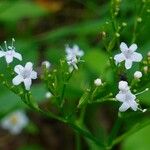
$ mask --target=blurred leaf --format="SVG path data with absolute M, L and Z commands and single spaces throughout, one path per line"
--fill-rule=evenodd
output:
M 134 149 L 139 150 L 149 150 L 150 148 L 150 141 L 149 143 L 150 135 L 150 125 L 146 127 L 134 134 L 129 137 L 123 142 L 122 146 L 122 150 L 136 150 Z
M 45 10 L 40 7 L 35 3 L 30 1 L 21 1 L 13 2 L 9 2 L 3 1 L 5 2 L 0 2 L 1 9 L 2 7 L 3 9 L 1 10 L 0 17 L 0 21 L 9 22 L 15 22 L 21 19 L 28 17 L 28 18 L 39 17 L 45 14 L 46 12 Z
M 92 49 L 92 50 L 87 52 L 85 56 L 85 63 L 87 67 L 88 68 L 93 72 L 99 73 L 97 74 L 103 73 L 103 72 L 107 65 L 108 60 L 108 56 L 103 52 L 100 50 Z

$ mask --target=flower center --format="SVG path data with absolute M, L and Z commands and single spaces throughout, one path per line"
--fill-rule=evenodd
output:
M 23 78 L 25 79 L 30 77 L 31 71 L 29 70 L 24 70 L 22 73 Z
M 11 50 L 10 50 L 6 52 L 6 55 L 10 55 L 9 56 L 13 55 L 13 51 Z
M 14 125 L 16 125 L 18 122 L 18 117 L 15 115 L 14 115 L 10 118 L 10 122 Z
M 125 53 L 124 51 L 124 54 L 127 59 L 130 59 L 132 54 L 134 53 L 132 52 L 128 49 Z

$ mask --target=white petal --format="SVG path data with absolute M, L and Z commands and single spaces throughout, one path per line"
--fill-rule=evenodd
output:
M 127 110 L 130 106 L 129 107 L 128 103 L 124 102 L 119 109 L 119 111 L 123 112 Z
M 25 66 L 26 69 L 28 70 L 32 70 L 33 66 L 34 65 L 30 62 L 27 62 Z
M 73 66 L 69 66 L 69 70 L 70 74 L 74 69 Z
M 116 99 L 121 102 L 124 102 L 126 97 L 125 98 L 125 94 L 119 93 L 116 95 Z
M 22 55 L 16 52 L 14 53 L 14 57 L 21 61 L 22 61 Z
M 143 58 L 141 54 L 136 52 L 134 52 L 131 57 L 132 59 L 132 61 L 136 62 L 140 62 L 142 59 Z
M 133 44 L 129 47 L 130 51 L 134 52 L 135 50 L 136 52 L 137 46 L 136 44 Z
M 21 127 L 17 126 L 13 126 L 9 129 L 11 134 L 16 135 L 20 133 L 22 129 Z
M 119 63 L 125 60 L 125 58 L 124 54 L 121 53 L 116 55 L 115 54 L 114 58 L 117 64 L 118 63 Z
M 12 83 L 15 85 L 19 85 L 23 80 L 22 76 L 18 75 L 14 78 L 13 77 Z
M 24 68 L 24 67 L 20 65 L 16 65 L 14 69 L 14 70 L 17 74 L 21 74 L 23 72 Z
M 28 79 L 24 79 L 24 83 L 25 87 L 26 90 L 30 90 L 30 89 L 32 82 L 30 78 L 26 78 Z
M 120 50 L 123 52 L 127 51 L 129 49 L 127 45 L 123 42 L 121 42 L 120 46 Z
M 126 59 L 125 64 L 126 69 L 130 69 L 132 66 L 132 60 L 128 59 Z
M 85 54 L 84 53 L 81 49 L 80 51 L 79 49 L 78 54 L 77 56 L 81 57 Z
M 137 111 L 138 107 L 138 103 L 137 105 L 136 101 L 133 100 L 129 102 L 131 108 L 135 111 Z
M 37 77 L 37 72 L 33 71 L 31 73 L 31 77 L 32 79 L 36 79 Z
M 12 62 L 13 60 L 13 56 L 11 55 L 5 55 L 6 61 L 8 64 Z
M 4 51 L 0 51 L 0 57 L 1 57 L 5 56 L 5 52 Z
M 77 67 L 76 63 L 74 63 L 72 64 L 75 69 L 78 70 L 78 65 Z

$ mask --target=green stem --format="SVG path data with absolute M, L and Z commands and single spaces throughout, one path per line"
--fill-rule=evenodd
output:
M 75 136 L 76 136 L 76 150 L 81 150 L 82 149 L 81 144 L 81 139 L 79 134 L 77 132 Z
M 62 91 L 60 99 L 61 100 L 61 104 L 60 107 L 62 108 L 65 102 L 64 95 L 65 97 L 66 86 L 73 74 L 74 70 L 70 73 L 70 74 L 66 81 L 63 83 Z
M 121 126 L 122 122 L 121 118 L 117 118 L 116 122 L 115 123 L 109 136 L 108 142 L 108 146 L 111 150 L 112 146 L 112 143 L 115 138 L 116 137 Z

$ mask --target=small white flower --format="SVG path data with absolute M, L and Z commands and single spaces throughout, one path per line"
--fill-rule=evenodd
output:
M 115 58 L 116 64 L 117 64 L 123 61 L 125 61 L 125 65 L 126 69 L 130 69 L 132 67 L 132 63 L 135 62 L 140 62 L 142 59 L 143 58 L 141 54 L 136 52 L 135 52 L 137 48 L 137 45 L 136 44 L 132 44 L 129 48 L 123 41 L 120 45 L 120 47 L 121 53 L 116 55 L 115 54 L 114 60 Z
M 49 61 L 43 61 L 42 64 L 43 65 L 48 69 L 50 68 L 51 64 Z
M 18 85 L 22 83 L 23 82 L 25 86 L 26 91 L 27 90 L 31 90 L 30 89 L 32 83 L 32 79 L 36 79 L 37 77 L 37 71 L 36 73 L 33 69 L 33 64 L 31 62 L 27 62 L 25 66 L 26 67 L 24 67 L 20 65 L 15 66 L 14 71 L 18 74 L 12 81 L 14 85 Z
M 135 111 L 138 109 L 138 105 L 136 101 L 136 96 L 133 94 L 131 92 L 128 86 L 128 83 L 125 81 L 120 81 L 119 83 L 119 87 L 118 87 L 120 90 L 118 94 L 116 95 L 116 99 L 121 102 L 122 102 L 122 104 L 120 108 L 119 107 L 119 111 L 123 112 L 130 108 Z
M 46 92 L 45 97 L 48 99 L 52 97 L 52 94 L 50 92 Z
M 4 51 L 1 47 L 0 56 L 1 57 L 5 57 L 7 64 L 11 63 L 13 60 L 13 58 L 16 58 L 21 61 L 22 59 L 22 58 L 21 54 L 20 54 L 16 52 L 15 53 L 15 48 L 13 44 L 15 40 L 13 38 L 12 40 L 12 45 L 11 46 L 7 46 L 7 42 L 6 41 L 4 42 L 5 44 L 6 51 Z
M 10 133 L 16 135 L 14 134 L 19 134 L 22 130 L 25 126 L 26 127 L 29 121 L 26 115 L 23 111 L 19 110 L 14 112 L 13 112 L 4 117 L 1 121 L 1 126 L 2 128 L 10 131 Z
M 80 59 L 84 54 L 85 53 L 81 50 L 79 48 L 77 45 L 75 45 L 71 48 L 68 46 L 67 45 L 65 50 L 67 55 L 66 54 L 66 59 L 69 66 L 69 69 L 70 71 L 74 69 L 72 68 L 78 69 L 77 63 L 81 60 Z
M 74 45 L 71 49 L 67 44 L 66 49 L 67 56 L 68 55 L 74 55 L 78 57 L 82 57 L 84 54 L 83 50 L 80 50 L 79 46 L 78 45 Z
M 142 72 L 138 71 L 137 70 L 134 74 L 134 78 L 136 79 L 140 79 L 142 76 Z
M 103 85 L 102 84 L 102 82 L 100 78 L 96 78 L 98 79 L 94 80 L 94 84 L 97 86 Z

